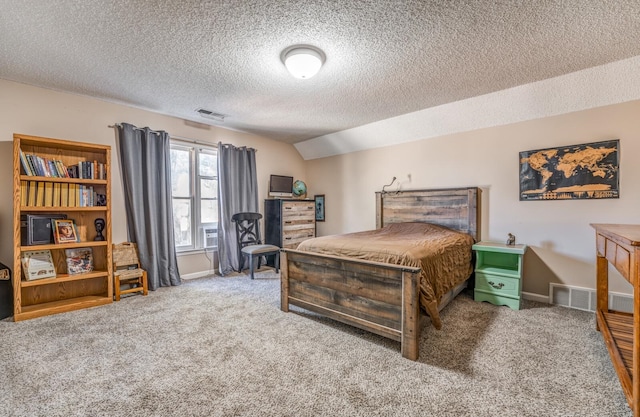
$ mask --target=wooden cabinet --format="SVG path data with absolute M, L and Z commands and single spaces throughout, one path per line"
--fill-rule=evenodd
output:
M 94 306 L 111 303 L 113 291 L 112 276 L 112 261 L 110 165 L 111 155 L 109 146 L 14 134 L 13 163 L 14 258 L 13 281 L 14 321 L 22 320 Z M 29 215 L 45 220 L 39 227 L 47 224 L 47 217 L 63 216 L 74 221 L 79 242 L 55 244 L 42 239 L 42 230 L 36 244 L 22 236 L 28 230 L 27 224 L 20 221 L 27 219 Z M 55 277 L 31 280 L 25 280 L 21 260 L 24 252 L 37 251 L 50 251 L 55 271 Z M 90 272 L 70 274 L 67 269 L 67 249 L 90 248 L 93 266 Z M 103 240 L 94 240 L 98 234 L 94 223 L 97 218 L 104 219 Z M 70 171 L 81 178 L 72 178 L 64 175 Z M 43 194 L 50 189 L 54 191 L 51 196 Z M 40 164 L 37 168 L 33 163 Z
M 592 224 L 596 232 L 597 271 L 596 276 L 596 326 L 601 332 L 629 405 L 636 417 L 640 416 L 640 284 L 639 280 L 640 266 L 640 225 L 600 224 Z M 609 264 L 616 268 L 620 273 L 633 287 L 634 302 L 633 314 L 609 310 L 608 305 L 608 272 Z
M 282 248 L 296 249 L 299 243 L 307 239 L 315 237 L 315 202 L 311 200 L 277 199 L 267 199 L 265 202 L 265 243 L 276 245 Z M 273 266 L 273 259 L 267 259 L 268 264 Z
M 526 250 L 526 245 L 508 245 L 491 242 L 479 242 L 472 247 L 476 252 L 475 284 L 474 295 L 475 301 L 486 301 L 496 305 L 505 305 L 515 310 L 520 310 L 521 299 L 523 256 Z

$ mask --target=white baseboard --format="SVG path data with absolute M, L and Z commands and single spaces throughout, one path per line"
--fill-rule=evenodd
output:
M 534 293 L 522 292 L 521 294 L 522 298 L 530 301 L 534 301 L 549 304 L 549 297 L 547 296 L 542 295 Z
M 180 275 L 182 280 L 187 280 L 200 278 L 215 275 L 215 271 L 201 271 L 193 273 L 187 274 Z

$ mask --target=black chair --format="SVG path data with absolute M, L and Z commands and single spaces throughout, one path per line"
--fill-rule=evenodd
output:
M 258 263 L 257 268 L 260 269 L 261 260 L 262 256 L 275 255 L 275 271 L 279 272 L 279 255 L 280 247 L 269 244 L 262 244 L 260 237 L 259 221 L 262 217 L 261 213 L 244 212 L 242 213 L 237 213 L 232 216 L 232 220 L 236 225 L 236 235 L 238 243 L 238 254 L 240 265 L 240 271 L 244 270 L 244 255 L 248 256 L 251 279 L 254 279 L 254 259 L 258 257 Z

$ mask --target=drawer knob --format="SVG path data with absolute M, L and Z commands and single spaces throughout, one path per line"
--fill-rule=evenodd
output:
M 488 284 L 494 288 L 497 289 L 502 289 L 502 288 L 504 285 L 504 283 L 495 284 L 493 281 L 488 281 Z

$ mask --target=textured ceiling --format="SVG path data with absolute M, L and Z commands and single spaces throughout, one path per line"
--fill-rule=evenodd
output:
M 640 55 L 640 1 L 567 0 L 457 1 L 363 1 L 347 0 L 302 2 L 297 0 L 280 1 L 128 0 L 0 0 L 0 78 L 122 103 L 194 121 L 250 132 L 285 142 L 294 143 L 403 114 Z M 280 59 L 280 51 L 293 44 L 311 44 L 323 49 L 328 59 L 318 75 L 308 81 L 290 77 Z M 223 123 L 202 118 L 194 110 L 204 108 L 227 115 Z

